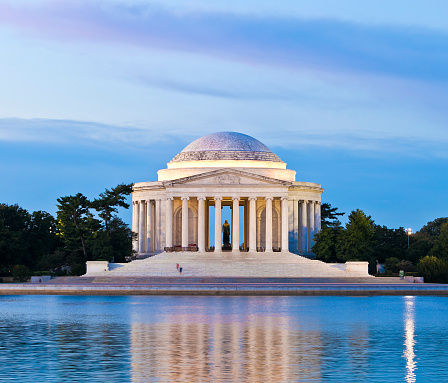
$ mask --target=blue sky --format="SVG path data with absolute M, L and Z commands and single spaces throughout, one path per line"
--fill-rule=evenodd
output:
M 297 172 L 297 180 L 321 183 L 325 191 L 322 199 L 346 212 L 361 208 L 381 225 L 419 229 L 428 221 L 448 214 L 448 131 L 448 46 L 447 1 L 382 1 L 236 1 L 150 1 L 0 0 L 0 202 L 18 204 L 30 210 L 44 210 L 54 213 L 56 200 L 59 196 L 82 192 L 92 198 L 117 183 L 156 180 L 156 172 L 196 137 L 218 131 L 236 131 L 251 135 L 265 143 Z M 130 213 L 122 215 L 130 223 Z

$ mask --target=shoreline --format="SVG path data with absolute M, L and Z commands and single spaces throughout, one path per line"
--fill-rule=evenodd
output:
M 5 283 L 0 285 L 0 295 L 118 295 L 122 296 L 129 295 L 160 295 L 225 296 L 358 296 L 423 295 L 448 296 L 448 284 L 387 284 L 353 283 L 163 283 L 141 284 L 100 283 L 54 284 Z

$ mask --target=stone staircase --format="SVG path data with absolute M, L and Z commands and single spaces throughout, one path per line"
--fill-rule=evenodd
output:
M 344 264 L 329 264 L 316 260 L 311 260 L 291 253 L 269 252 L 247 253 L 243 252 L 239 253 L 225 252 L 214 253 L 208 252 L 201 253 L 197 252 L 176 252 L 174 253 L 162 253 L 152 257 L 131 262 L 127 264 L 110 264 L 110 271 L 86 274 L 87 277 L 180 277 L 179 271 L 175 268 L 177 263 L 183 268 L 181 277 L 217 277 L 272 278 L 343 278 L 352 277 L 373 278 L 366 273 L 356 272 L 346 272 Z

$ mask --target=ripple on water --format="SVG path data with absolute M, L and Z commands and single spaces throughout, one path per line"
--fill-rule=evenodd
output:
M 448 373 L 444 367 L 447 355 L 448 325 L 445 319 L 448 313 L 447 300 L 442 297 L 375 297 L 367 298 L 343 297 L 81 297 L 59 296 L 0 296 L 0 381 L 91 382 L 274 382 L 307 381 L 340 382 L 398 382 L 435 381 L 448 381 Z

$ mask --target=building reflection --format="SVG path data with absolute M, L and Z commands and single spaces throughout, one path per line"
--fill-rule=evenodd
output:
M 415 372 L 416 368 L 415 353 L 415 310 L 415 296 L 408 296 L 404 298 L 405 300 L 405 312 L 404 316 L 405 338 L 404 345 L 405 347 L 404 352 L 404 356 L 406 360 L 406 374 L 405 379 L 407 383 L 411 383 L 416 382 L 416 377 Z
M 290 317 L 274 313 L 252 314 L 224 314 L 220 310 L 220 314 L 203 312 L 198 312 L 194 315 L 179 313 L 173 313 L 166 316 L 161 321 L 149 323 L 142 318 L 134 318 L 131 330 L 131 339 L 132 381 L 137 382 L 154 380 L 180 382 L 241 381 L 261 382 L 294 381 L 299 377 L 303 380 L 312 380 L 319 379 L 321 375 L 321 365 L 322 337 L 320 332 L 312 330 L 302 331 L 297 322 L 291 324 Z

